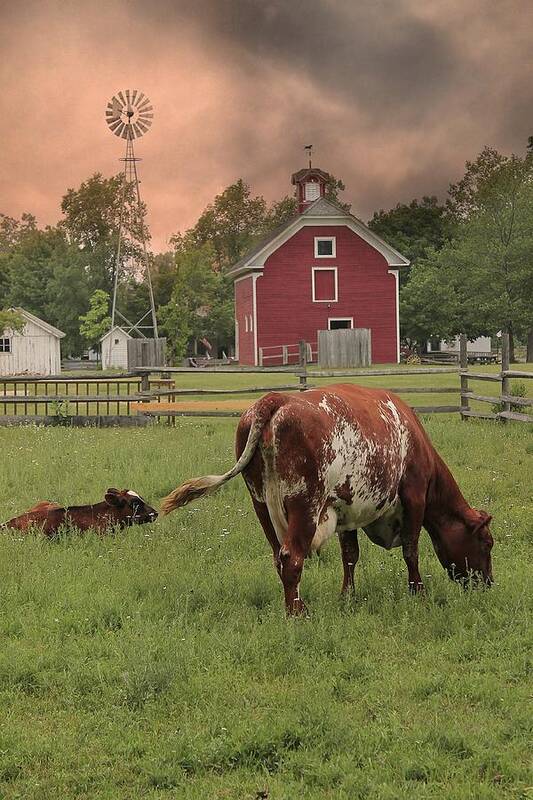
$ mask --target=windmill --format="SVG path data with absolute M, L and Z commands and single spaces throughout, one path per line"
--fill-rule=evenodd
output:
M 143 330 L 150 330 L 156 340 L 158 335 L 155 307 L 146 243 L 142 221 L 142 208 L 137 163 L 141 159 L 135 158 L 134 147 L 134 140 L 145 134 L 151 126 L 153 117 L 153 108 L 148 98 L 137 90 L 127 90 L 116 93 L 107 105 L 106 121 L 112 133 L 126 141 L 125 156 L 121 160 L 124 164 L 122 179 L 118 239 L 113 278 L 113 293 L 111 315 L 111 331 L 115 329 L 116 317 L 120 318 L 128 334 L 134 331 L 142 338 L 147 338 Z M 122 249 L 127 186 L 134 184 L 134 197 L 136 202 L 142 249 L 142 271 L 147 283 L 149 291 L 150 309 L 135 323 L 131 322 L 117 307 L 117 297 L 118 281 L 123 259 Z M 109 336 L 109 362 L 111 365 L 111 355 L 113 336 Z M 152 324 L 147 324 L 149 316 Z

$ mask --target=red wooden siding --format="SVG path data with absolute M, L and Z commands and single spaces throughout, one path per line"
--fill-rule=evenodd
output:
M 258 348 L 297 343 L 301 339 L 311 342 L 317 342 L 317 331 L 328 329 L 328 317 L 353 317 L 354 327 L 370 328 L 372 332 L 372 363 L 397 362 L 396 321 L 396 283 L 394 275 L 388 273 L 388 264 L 382 255 L 346 226 L 305 226 L 270 256 L 265 263 L 263 274 L 257 278 L 256 288 Z M 243 316 L 252 304 L 252 279 L 236 282 L 236 301 L 239 325 L 240 363 L 254 364 L 253 334 L 245 334 Z M 337 267 L 338 302 L 312 302 L 312 267 Z M 326 260 L 314 256 L 314 236 L 336 236 L 336 257 Z M 319 290 L 330 291 L 329 286 L 323 287 Z
M 254 320 L 253 301 L 253 277 L 251 277 L 241 279 L 235 283 L 235 318 L 238 325 L 238 346 L 239 362 L 243 364 L 254 365 L 254 341 L 253 324 Z

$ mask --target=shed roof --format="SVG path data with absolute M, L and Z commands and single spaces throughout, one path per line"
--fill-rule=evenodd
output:
M 116 331 L 119 331 L 125 335 L 125 337 L 129 339 L 133 338 L 130 334 L 121 327 L 116 325 L 110 330 L 105 333 L 99 340 L 101 342 L 107 338 L 113 333 Z
M 22 308 L 20 307 L 12 307 L 10 310 L 18 312 L 26 321 L 31 322 L 56 338 L 62 338 L 66 336 L 66 334 L 54 326 L 48 323 Z

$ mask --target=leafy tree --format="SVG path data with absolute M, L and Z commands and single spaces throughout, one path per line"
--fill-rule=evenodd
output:
M 439 204 L 436 196 L 424 196 L 422 200 L 414 199 L 408 204 L 398 204 L 392 209 L 388 211 L 381 210 L 375 213 L 368 224 L 369 228 L 398 250 L 403 255 L 409 259 L 412 267 L 427 255 L 430 249 L 440 249 L 452 234 L 453 226 L 445 207 Z M 407 281 L 409 276 L 409 269 L 402 269 L 399 273 L 402 287 Z
M 533 158 L 506 157 L 486 147 L 476 161 L 467 163 L 465 176 L 459 183 L 451 187 L 448 207 L 457 220 L 456 237 L 439 251 L 431 251 L 403 290 L 401 314 L 405 333 L 415 335 L 420 340 L 421 330 L 425 328 L 425 335 L 441 335 L 446 328 L 449 335 L 464 331 L 471 337 L 484 333 L 494 333 L 501 328 L 511 334 L 511 345 L 515 334 L 524 335 L 533 328 Z
M 86 340 L 90 347 L 99 347 L 99 342 L 102 336 L 109 331 L 111 324 L 111 319 L 108 314 L 110 295 L 102 290 L 98 289 L 92 295 L 89 300 L 89 309 L 85 315 L 80 316 L 80 334 Z
M 325 197 L 341 206 L 345 211 L 349 213 L 351 209 L 351 204 L 342 201 L 339 197 L 339 192 L 345 191 L 345 185 L 343 181 L 330 174 L 329 180 L 326 185 Z
M 226 279 L 219 271 L 212 269 L 216 258 L 213 246 L 209 243 L 198 247 L 192 247 L 186 250 L 182 248 L 176 257 L 177 275 L 170 302 L 160 310 L 161 327 L 168 339 L 172 355 L 177 359 L 185 357 L 190 340 L 203 337 L 216 338 L 228 333 L 233 321 L 233 306 L 227 295 Z
M 170 252 L 157 254 L 154 256 L 151 265 L 151 277 L 155 303 L 157 307 L 165 305 L 170 301 L 171 296 L 176 277 L 176 263 L 174 253 Z
M 19 332 L 22 332 L 25 325 L 25 321 L 22 315 L 17 310 L 7 309 L 0 309 L 0 334 L 7 330 L 11 330 Z
M 61 207 L 64 217 L 60 224 L 61 228 L 67 233 L 69 240 L 83 252 L 91 291 L 99 288 L 111 293 L 112 289 L 121 216 L 122 198 L 124 193 L 125 203 L 122 224 L 122 239 L 121 248 L 123 264 L 132 272 L 143 260 L 142 237 L 148 242 L 150 237 L 145 222 L 146 209 L 143 204 L 139 214 L 134 185 L 129 183 L 124 184 L 122 175 L 105 178 L 98 172 L 83 182 L 78 189 L 69 189 L 63 198 Z

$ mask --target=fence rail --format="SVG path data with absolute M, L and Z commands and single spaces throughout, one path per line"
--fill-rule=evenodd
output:
M 166 417 L 171 423 L 177 416 L 238 417 L 248 405 L 245 396 L 275 391 L 302 391 L 313 387 L 311 380 L 329 378 L 383 378 L 385 383 L 394 384 L 396 376 L 453 374 L 459 377 L 460 386 L 380 386 L 386 390 L 402 395 L 460 395 L 460 404 L 424 405 L 410 406 L 418 414 L 459 413 L 465 419 L 474 417 L 502 421 L 533 422 L 533 415 L 524 412 L 533 406 L 533 399 L 513 396 L 511 392 L 511 378 L 532 379 L 533 372 L 510 369 L 508 336 L 502 337 L 502 369 L 498 375 L 469 371 L 466 355 L 466 338 L 461 336 L 460 368 L 447 366 L 369 369 L 319 370 L 308 368 L 309 344 L 300 341 L 298 348 L 298 364 L 290 366 L 258 368 L 216 367 L 203 370 L 184 367 L 138 367 L 135 372 L 113 378 L 90 375 L 72 378 L 56 376 L 38 377 L 19 376 L 0 379 L 0 424 L 17 419 L 64 420 L 85 420 L 92 424 L 98 419 L 138 418 Z M 194 374 L 200 379 L 204 374 L 246 374 L 276 374 L 286 376 L 284 384 L 236 387 L 228 389 L 207 387 L 181 388 L 174 383 L 179 374 Z M 500 393 L 484 394 L 471 389 L 468 382 L 478 380 L 501 384 Z M 483 411 L 470 408 L 471 402 L 488 403 L 500 408 Z
M 533 415 L 528 414 L 512 409 L 512 406 L 522 408 L 533 407 L 533 399 L 511 395 L 511 378 L 533 379 L 533 372 L 510 369 L 510 348 L 509 333 L 503 333 L 502 338 L 501 372 L 496 375 L 489 375 L 482 373 L 470 372 L 468 368 L 467 337 L 463 334 L 460 338 L 460 360 L 461 404 L 460 413 L 463 418 L 478 418 L 496 420 L 504 422 L 508 420 L 533 423 Z M 471 391 L 469 387 L 469 380 L 482 380 L 500 383 L 500 395 L 484 395 Z M 471 410 L 470 405 L 471 400 L 484 403 L 489 403 L 493 405 L 493 412 Z

